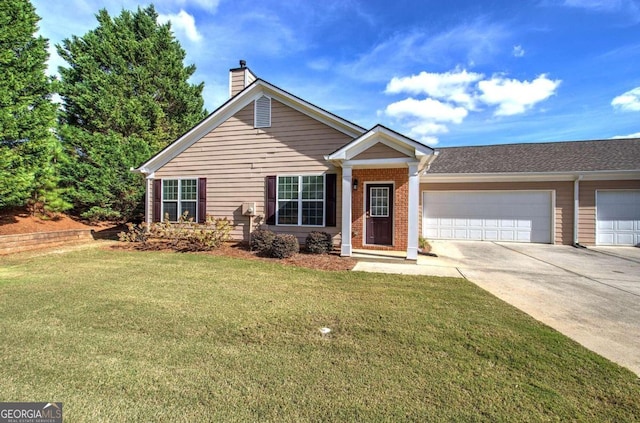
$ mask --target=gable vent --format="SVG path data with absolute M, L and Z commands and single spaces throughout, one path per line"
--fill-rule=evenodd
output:
M 255 115 L 254 117 L 255 121 L 254 127 L 257 128 L 271 127 L 271 98 L 266 96 L 262 96 L 255 100 Z

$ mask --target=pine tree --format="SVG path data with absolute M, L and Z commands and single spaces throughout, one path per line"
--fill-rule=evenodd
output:
M 59 143 L 53 131 L 55 125 L 56 105 L 51 102 L 51 80 L 45 75 L 48 43 L 42 36 L 35 37 L 39 18 L 29 0 L 0 0 L 0 75 L 0 207 L 31 205 L 34 211 L 63 211 L 71 206 L 62 199 L 62 191 L 59 187 L 57 159 L 61 151 Z
M 81 37 L 74 36 L 57 46 L 59 54 L 70 66 L 60 68 L 60 94 L 63 100 L 63 112 L 61 116 L 61 134 L 65 148 L 71 159 L 65 170 L 66 180 L 73 186 L 73 200 L 77 209 L 85 217 L 97 219 L 131 218 L 142 203 L 144 184 L 142 177 L 131 173 L 129 169 L 138 165 L 189 129 L 205 116 L 202 96 L 203 84 L 193 85 L 187 81 L 195 73 L 195 65 L 184 66 L 185 52 L 173 35 L 169 24 L 159 25 L 153 5 L 134 12 L 123 10 L 118 17 L 112 18 L 105 9 L 97 13 L 98 26 Z

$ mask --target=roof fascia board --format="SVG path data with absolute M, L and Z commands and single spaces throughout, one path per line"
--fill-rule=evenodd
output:
M 629 180 L 640 179 L 640 171 L 636 170 L 625 170 L 621 171 L 595 171 L 573 172 L 531 172 L 497 173 L 439 174 L 425 174 L 421 175 L 421 182 L 428 183 L 481 182 L 509 182 L 544 181 L 572 181 L 578 178 L 582 180 Z
M 401 152 L 406 152 L 407 155 L 418 157 L 433 154 L 434 149 L 428 147 L 379 125 L 377 125 L 364 134 L 329 155 L 325 157 L 328 160 L 347 160 L 358 155 L 377 142 L 385 140 L 384 144 Z

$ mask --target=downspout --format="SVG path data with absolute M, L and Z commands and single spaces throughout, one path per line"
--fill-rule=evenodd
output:
M 580 190 L 579 185 L 580 185 L 580 181 L 583 177 L 583 175 L 578 175 L 574 181 L 574 213 L 573 236 L 573 246 L 577 248 L 587 248 L 579 243 L 579 237 L 578 233 L 579 229 L 579 194 Z

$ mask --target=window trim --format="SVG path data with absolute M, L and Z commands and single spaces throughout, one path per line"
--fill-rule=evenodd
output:
M 193 216 L 188 216 L 188 218 L 193 218 L 193 222 L 198 222 L 199 184 L 199 178 L 187 177 L 189 178 L 162 178 L 161 181 L 162 181 L 160 189 L 161 189 L 161 222 L 164 221 L 165 213 L 165 202 L 173 202 L 177 203 L 177 218 L 179 219 L 181 215 L 180 210 L 182 209 L 181 205 L 182 201 L 195 204 L 195 212 Z M 182 181 L 187 181 L 185 180 L 195 181 L 196 186 L 195 187 L 195 200 L 181 200 L 182 192 Z M 164 191 L 165 181 L 178 181 L 178 187 L 177 200 L 165 200 Z M 174 223 L 178 222 L 178 220 L 169 220 L 169 222 Z
M 326 174 L 277 174 L 275 183 L 276 187 L 275 200 L 276 201 L 275 208 L 275 226 L 319 227 L 326 227 L 326 213 L 327 202 L 326 185 Z M 283 177 L 298 177 L 298 197 L 296 200 L 298 204 L 298 220 L 297 224 L 283 224 L 279 223 L 279 209 L 280 211 L 279 202 L 282 201 L 286 201 L 286 199 L 280 200 L 279 197 L 280 192 L 279 187 L 279 179 Z M 302 206 L 303 202 L 316 202 L 318 201 L 322 201 L 322 225 L 316 225 L 302 224 L 302 213 L 303 209 Z M 322 177 L 322 200 L 314 199 L 302 199 L 302 193 L 303 189 L 302 178 L 310 176 Z

